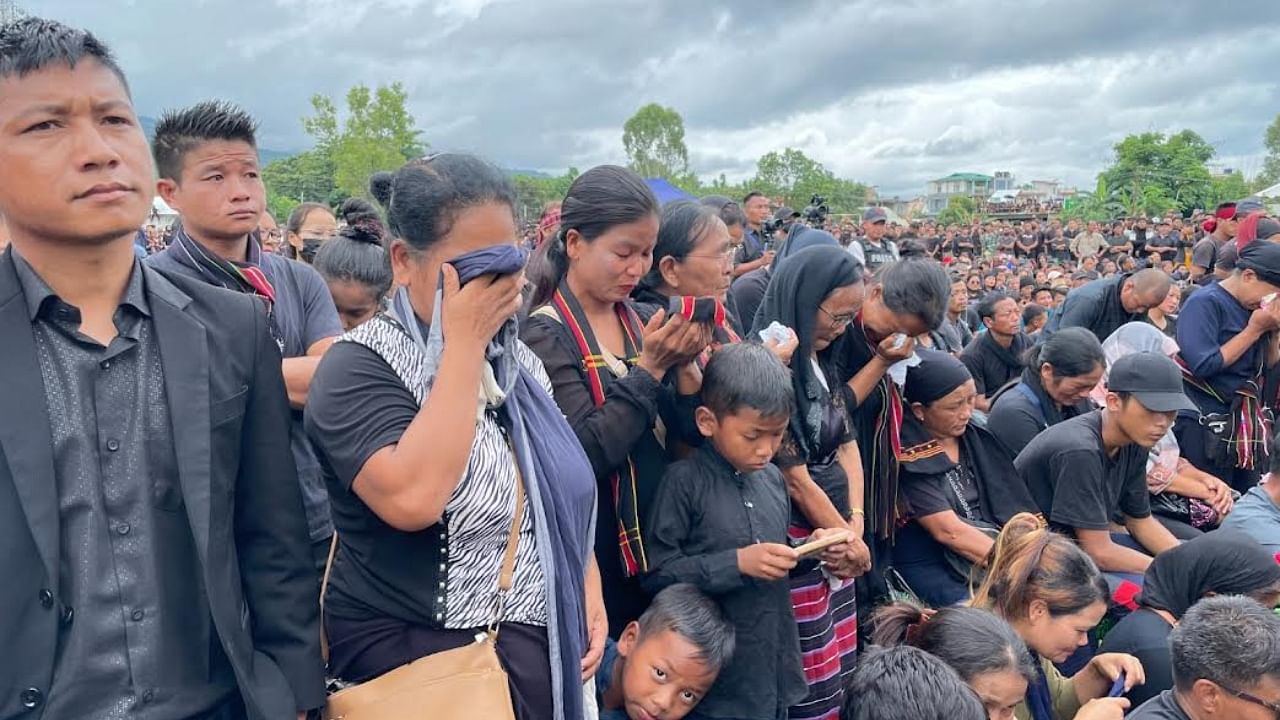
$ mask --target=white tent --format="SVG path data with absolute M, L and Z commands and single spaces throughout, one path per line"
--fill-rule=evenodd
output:
M 1268 199 L 1280 199 L 1280 183 L 1278 183 L 1269 187 L 1256 192 L 1255 195 Z
M 162 198 L 157 195 L 153 200 L 153 208 L 148 222 L 153 223 L 160 227 L 168 227 L 177 219 L 178 213 L 164 202 Z

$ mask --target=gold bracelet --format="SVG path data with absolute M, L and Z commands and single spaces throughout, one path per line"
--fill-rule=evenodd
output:
M 861 508 L 851 508 L 851 514 L 853 515 L 865 517 L 865 511 Z

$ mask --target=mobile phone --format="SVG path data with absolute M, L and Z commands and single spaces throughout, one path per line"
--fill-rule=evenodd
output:
M 804 558 L 817 554 L 831 546 L 847 542 L 852 539 L 851 533 L 846 532 L 841 533 L 834 533 L 820 539 L 814 540 L 796 547 L 795 550 L 800 558 Z
M 1122 670 L 1119 675 L 1112 685 L 1108 693 L 1107 697 L 1119 697 L 1125 694 L 1126 690 L 1125 686 L 1126 682 L 1126 673 Z

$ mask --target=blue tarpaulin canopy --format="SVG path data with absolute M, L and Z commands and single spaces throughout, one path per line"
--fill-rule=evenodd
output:
M 674 186 L 666 180 L 662 178 L 647 178 L 646 182 L 655 195 L 660 205 L 664 205 L 670 202 L 678 200 L 696 200 L 694 196 Z

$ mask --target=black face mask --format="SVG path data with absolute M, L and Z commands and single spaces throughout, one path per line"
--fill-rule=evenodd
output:
M 303 243 L 303 247 L 300 253 L 301 259 L 308 264 L 312 263 L 317 252 L 324 240 L 314 239 L 305 239 Z

